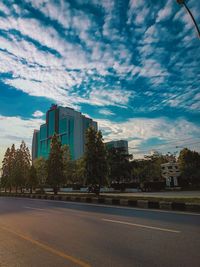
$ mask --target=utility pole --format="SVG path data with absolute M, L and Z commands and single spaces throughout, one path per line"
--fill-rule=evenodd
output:
M 194 17 L 190 10 L 185 2 L 185 0 L 177 0 L 177 3 L 184 6 L 189 14 L 194 24 L 198 34 L 199 39 L 200 37 L 200 30 L 197 24 L 197 22 L 196 22 Z

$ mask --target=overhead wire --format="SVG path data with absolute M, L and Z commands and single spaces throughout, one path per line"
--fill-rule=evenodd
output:
M 200 139 L 200 137 L 196 137 L 192 138 L 180 139 L 175 139 L 172 141 L 170 141 L 163 143 L 156 144 L 152 146 L 148 146 L 147 144 L 147 147 L 151 148 L 152 147 L 161 146 L 173 143 L 177 143 L 175 142 L 180 143 L 178 142 L 189 140 Z M 132 147 L 128 147 L 131 149 L 136 149 L 138 148 Z
M 157 148 L 154 146 L 148 148 L 148 150 L 146 149 L 147 150 L 142 150 L 134 151 L 136 152 L 135 153 L 139 154 L 137 153 L 147 153 L 152 150 L 159 151 L 165 150 L 176 149 L 185 148 L 189 147 L 193 145 L 200 144 L 200 141 L 196 142 L 188 143 L 185 143 L 181 145 L 177 145 L 177 144 L 170 146 L 169 146 L 165 148 Z M 128 149 L 132 150 L 131 148 Z M 133 151 L 132 153 L 134 153 L 135 152 Z M 138 148 L 133 148 L 136 149 Z

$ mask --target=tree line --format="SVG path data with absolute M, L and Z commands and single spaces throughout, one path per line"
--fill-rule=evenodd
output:
M 56 195 L 60 187 L 74 187 L 78 189 L 81 186 L 87 186 L 99 194 L 101 186 L 110 186 L 122 189 L 129 185 L 135 187 L 143 182 L 150 181 L 163 181 L 161 173 L 160 165 L 169 161 L 169 156 L 175 161 L 178 159 L 171 155 L 161 155 L 157 154 L 150 156 L 146 156 L 144 159 L 136 160 L 122 148 L 107 148 L 104 143 L 101 131 L 97 131 L 91 127 L 86 131 L 86 139 L 85 152 L 82 158 L 72 161 L 69 146 L 65 145 L 62 146 L 59 136 L 54 134 L 51 140 L 51 144 L 50 153 L 48 159 L 38 158 L 31 162 L 30 151 L 23 140 L 18 150 L 13 145 L 5 151 L 2 167 L 1 187 L 7 191 L 29 189 L 32 194 L 34 188 L 39 188 L 42 193 L 45 187 L 52 187 Z M 200 154 L 185 148 L 179 154 L 178 161 L 181 170 L 180 183 L 183 185 L 200 185 Z

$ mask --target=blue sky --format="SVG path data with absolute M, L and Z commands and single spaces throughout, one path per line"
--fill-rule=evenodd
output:
M 190 18 L 183 7 L 179 6 L 175 0 L 126 0 L 73 0 L 69 1 L 27 0 L 16 1 L 0 0 L 0 161 L 6 148 L 13 143 L 18 144 L 23 138 L 30 147 L 33 128 L 38 128 L 45 118 L 45 112 L 52 103 L 72 107 L 98 121 L 99 127 L 103 132 L 105 140 L 120 139 L 127 139 L 135 157 L 141 157 L 153 149 L 164 152 L 180 150 L 176 146 L 187 146 L 192 149 L 200 150 L 200 43 Z M 188 0 L 187 2 L 200 26 L 200 1 Z

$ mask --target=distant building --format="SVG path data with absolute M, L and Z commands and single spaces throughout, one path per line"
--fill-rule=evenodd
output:
M 106 147 L 111 148 L 120 148 L 124 149 L 125 153 L 129 154 L 128 153 L 128 141 L 124 140 L 116 140 L 118 141 L 113 141 L 107 142 L 105 143 Z
M 71 108 L 67 107 L 63 107 L 55 105 L 52 105 L 50 109 L 46 112 L 46 123 L 40 126 L 40 130 L 35 130 L 33 134 L 32 145 L 32 159 L 34 159 L 41 156 L 47 159 L 50 151 L 50 147 L 51 139 L 54 133 L 57 133 L 61 139 L 62 145 L 69 145 L 72 159 L 76 159 L 80 158 L 83 154 L 85 149 L 85 133 L 88 128 L 92 125 L 97 131 L 97 123 L 91 119 L 86 117 L 79 112 Z
M 167 163 L 161 164 L 162 177 L 166 179 L 166 186 L 169 187 L 173 187 L 178 186 L 178 177 L 180 176 L 180 172 L 179 168 L 178 163 L 172 161 Z
M 34 130 L 32 141 L 32 158 L 33 160 L 41 155 L 39 155 L 40 153 L 40 139 L 39 141 L 40 135 L 40 131 L 38 130 Z

